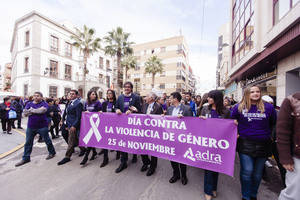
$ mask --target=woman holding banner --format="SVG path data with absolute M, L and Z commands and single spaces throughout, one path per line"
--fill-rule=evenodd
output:
M 102 105 L 102 111 L 105 112 L 110 112 L 115 113 L 116 97 L 115 91 L 110 89 L 108 89 L 107 92 L 106 97 L 107 95 L 107 99 Z M 104 156 L 102 164 L 101 163 L 100 168 L 104 167 L 108 164 L 109 160 L 108 155 L 108 151 L 107 149 L 103 149 L 102 151 Z M 117 151 L 117 155 L 116 159 L 118 160 L 120 157 L 120 153 L 121 152 Z
M 256 200 L 258 190 L 262 176 L 265 162 L 270 155 L 271 157 L 271 132 L 276 120 L 276 113 L 274 107 L 268 103 L 263 103 L 261 96 L 261 92 L 260 88 L 256 86 L 254 86 L 245 89 L 242 101 L 233 107 L 231 116 L 238 121 L 238 133 L 239 135 L 237 145 L 237 149 L 240 159 L 240 178 L 242 193 L 242 198 L 245 200 Z
M 87 101 L 85 102 L 84 109 L 85 112 L 100 112 L 102 110 L 102 106 L 99 100 L 98 101 L 98 96 L 96 91 L 91 90 L 91 91 L 88 92 L 87 97 Z M 93 151 L 93 152 L 92 156 L 90 160 L 94 160 L 96 158 L 97 154 L 96 149 L 93 147 L 88 147 L 84 157 L 80 165 L 82 165 L 86 164 L 89 155 L 91 150 Z
M 208 103 L 209 105 L 203 107 L 200 118 L 204 119 L 209 118 L 216 118 L 229 119 L 230 117 L 230 110 L 225 107 L 224 108 L 223 99 L 223 94 L 221 91 L 217 90 L 213 90 L 208 93 L 208 99 L 207 97 Z M 206 200 L 211 200 L 214 196 L 214 199 L 217 195 L 217 189 L 218 177 L 219 173 L 207 170 L 205 170 L 204 179 L 204 188 L 205 196 Z

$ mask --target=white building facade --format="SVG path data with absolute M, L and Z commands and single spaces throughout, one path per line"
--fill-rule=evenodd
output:
M 83 88 L 83 58 L 79 51 L 72 44 L 71 36 L 75 34 L 74 28 L 69 25 L 60 24 L 34 11 L 16 21 L 11 46 L 12 70 L 12 91 L 21 96 L 32 95 L 35 91 L 39 91 L 48 97 L 62 97 L 72 89 L 78 89 L 82 94 Z M 104 95 L 106 90 L 112 85 L 112 72 L 114 61 L 110 56 L 105 56 L 103 52 L 98 52 L 89 57 L 87 67 L 89 72 L 86 76 L 86 84 L 85 89 L 87 91 L 93 88 L 98 91 L 100 95 Z
M 300 90 L 300 0 L 231 0 L 230 23 L 230 57 L 229 75 L 230 79 L 226 85 L 226 90 L 236 94 L 236 100 L 241 100 L 243 90 L 247 87 L 255 85 L 260 86 L 263 94 L 267 94 L 274 98 L 276 104 L 280 106 L 285 97 L 295 92 Z

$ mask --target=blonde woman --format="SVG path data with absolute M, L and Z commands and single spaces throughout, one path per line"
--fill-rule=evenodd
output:
M 256 86 L 254 86 L 245 89 L 243 98 L 241 102 L 234 106 L 231 116 L 238 121 L 238 132 L 239 136 L 237 145 L 237 149 L 240 159 L 240 178 L 242 193 L 242 199 L 247 200 L 256 200 L 258 190 L 261 180 L 263 172 L 264 164 L 267 159 L 271 154 L 271 130 L 275 124 L 276 120 L 276 113 L 274 108 L 271 104 L 263 102 L 261 98 L 261 92 L 260 88 Z

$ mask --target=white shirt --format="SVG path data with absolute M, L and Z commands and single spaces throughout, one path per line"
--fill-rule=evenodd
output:
M 179 104 L 176 108 L 174 105 L 174 108 L 172 112 L 172 116 L 177 116 L 182 113 L 178 112 L 180 111 L 180 108 L 181 104 Z
M 154 104 L 154 102 L 150 104 L 149 103 L 146 114 L 150 114 L 153 108 Z

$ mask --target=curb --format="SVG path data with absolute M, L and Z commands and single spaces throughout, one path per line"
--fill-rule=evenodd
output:
M 24 147 L 25 143 L 23 143 L 17 146 L 11 150 L 4 153 L 0 154 L 0 159 L 1 159 L 11 154 Z M 25 133 L 22 132 L 18 130 L 14 129 L 14 131 L 15 131 L 25 137 L 26 137 Z

